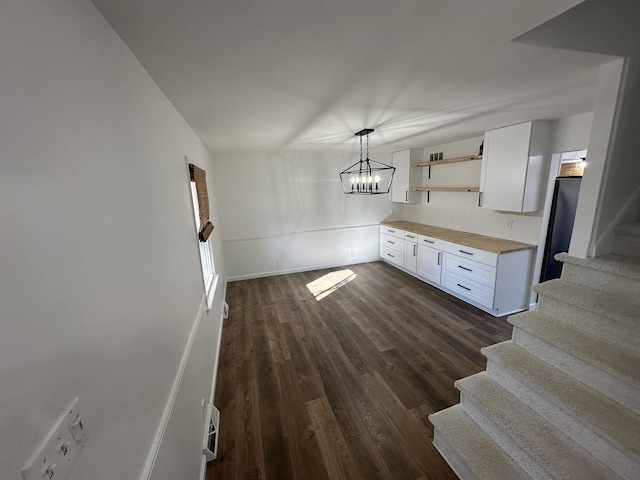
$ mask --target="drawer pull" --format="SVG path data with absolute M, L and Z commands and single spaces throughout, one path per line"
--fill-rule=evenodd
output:
M 392 258 L 395 258 L 394 255 L 387 253 L 387 257 L 388 256 Z
M 436 241 L 426 240 L 428 239 L 423 239 L 423 240 L 425 243 L 434 244 L 435 242 Z
M 395 246 L 395 242 L 391 241 L 388 240 L 389 245 L 390 244 L 394 244 Z
M 472 272 L 473 270 L 469 268 L 459 265 L 458 264 L 458 268 L 465 270 L 465 271 Z
M 471 288 L 465 286 L 458 283 L 457 286 L 458 286 L 468 291 L 471 291 Z
M 437 265 L 441 265 L 441 252 L 438 252 L 437 263 Z
M 413 256 L 417 256 L 417 244 L 414 244 L 413 247 Z
M 475 255 L 471 252 L 465 251 L 463 250 L 459 250 L 459 252 L 467 255 L 472 255 L 470 256 Z
M 411 235 L 406 235 L 407 238 L 411 238 L 412 239 L 416 238 L 415 236 Z
M 391 229 L 387 229 L 387 232 L 391 233 L 395 233 L 395 230 Z

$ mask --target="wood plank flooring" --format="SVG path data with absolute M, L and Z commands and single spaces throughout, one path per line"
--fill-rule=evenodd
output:
M 384 263 L 373 263 L 229 283 L 227 293 L 230 314 L 224 325 L 215 403 L 221 412 L 218 459 L 208 464 L 207 480 L 254 479 L 344 480 L 373 479 L 397 480 L 452 479 L 457 478 L 432 445 L 433 431 L 427 415 L 459 402 L 459 392 L 452 386 L 455 380 L 485 369 L 485 360 L 479 348 L 511 338 L 511 327 L 504 318 L 497 319 Z

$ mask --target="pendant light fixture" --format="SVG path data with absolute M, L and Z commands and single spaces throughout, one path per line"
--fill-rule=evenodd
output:
M 347 194 L 372 195 L 389 193 L 393 177 L 396 168 L 380 162 L 370 160 L 368 155 L 369 145 L 369 133 L 373 133 L 374 129 L 364 129 L 354 134 L 360 137 L 360 160 L 340 173 L 343 192 Z M 363 152 L 362 137 L 366 135 L 366 156 L 363 161 Z

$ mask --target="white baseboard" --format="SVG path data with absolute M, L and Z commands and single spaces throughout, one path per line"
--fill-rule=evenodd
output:
M 357 261 L 348 263 L 336 263 L 320 265 L 314 265 L 302 267 L 264 272 L 253 273 L 251 274 L 228 277 L 227 280 L 229 282 L 252 279 L 296 273 L 304 272 L 323 269 L 345 267 L 352 265 L 377 261 L 382 261 L 378 255 L 369 259 L 361 259 Z

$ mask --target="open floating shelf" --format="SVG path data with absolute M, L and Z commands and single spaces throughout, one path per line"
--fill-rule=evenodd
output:
M 483 158 L 482 155 L 472 155 L 470 156 L 466 156 L 454 158 L 447 159 L 422 162 L 412 165 L 418 167 L 422 167 L 426 166 L 428 167 L 446 164 L 463 162 L 475 160 L 480 160 Z
M 480 191 L 479 187 L 419 187 L 414 189 L 414 191 L 427 192 L 427 204 L 430 200 L 430 192 L 478 192 Z

